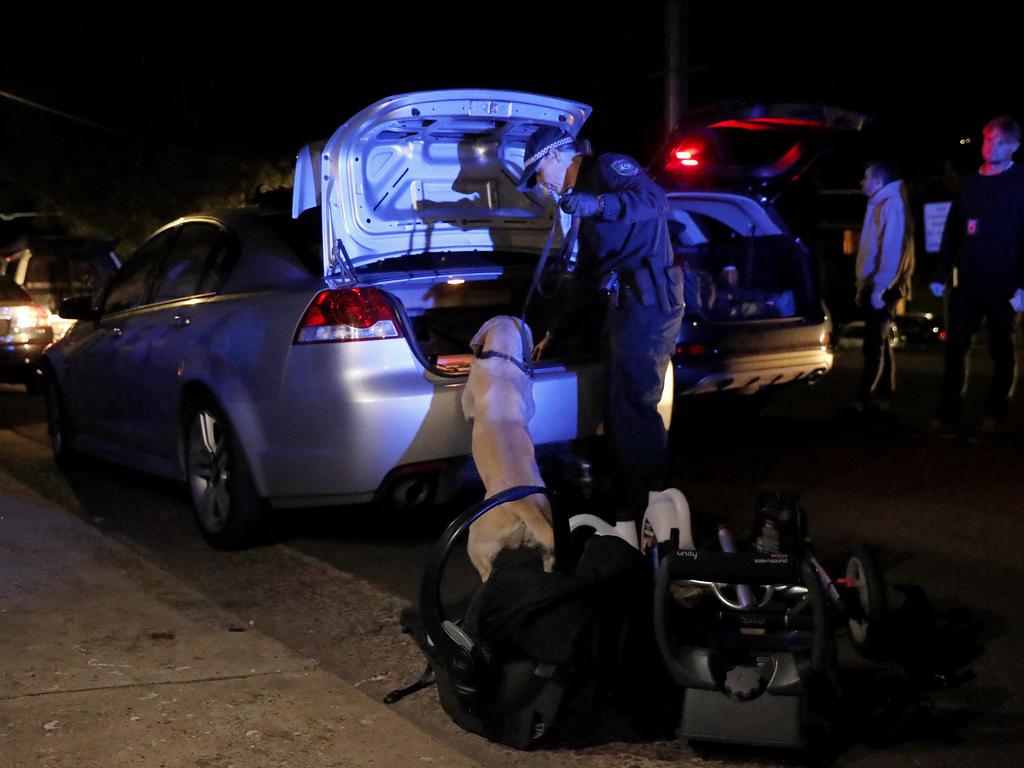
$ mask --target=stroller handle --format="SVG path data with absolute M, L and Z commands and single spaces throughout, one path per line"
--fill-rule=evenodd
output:
M 712 551 L 683 550 L 675 553 L 665 560 L 669 577 L 673 580 L 688 580 L 735 584 L 784 585 L 803 585 L 799 558 L 788 554 L 744 553 L 731 553 Z

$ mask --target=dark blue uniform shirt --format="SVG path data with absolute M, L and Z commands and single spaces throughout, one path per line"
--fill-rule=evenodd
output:
M 625 155 L 609 153 L 593 158 L 584 158 L 573 191 L 604 196 L 604 214 L 582 220 L 580 228 L 580 267 L 590 273 L 606 273 L 613 270 L 639 270 L 645 260 L 668 267 L 672 262 L 672 253 L 667 226 L 668 202 L 664 191 L 650 179 L 635 160 Z

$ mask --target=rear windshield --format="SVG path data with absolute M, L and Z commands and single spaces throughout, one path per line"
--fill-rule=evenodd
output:
M 404 273 L 424 271 L 467 271 L 492 268 L 513 269 L 534 269 L 538 258 L 536 253 L 470 251 L 466 252 L 442 252 L 411 254 L 393 257 L 359 265 L 354 271 L 359 275 L 379 275 L 385 273 Z M 266 215 L 263 220 L 291 247 L 303 264 L 314 274 L 322 273 L 322 237 L 320 208 L 313 208 L 302 213 L 298 219 L 292 219 L 290 215 L 276 213 Z
M 298 219 L 293 219 L 290 214 L 277 212 L 265 214 L 261 219 L 263 223 L 269 226 L 292 250 L 306 269 L 316 276 L 322 273 L 322 262 L 320 208 L 306 210 Z
M 437 271 L 442 272 L 484 270 L 496 268 L 514 270 L 532 270 L 536 265 L 538 257 L 536 253 L 468 251 L 470 252 L 438 252 L 414 254 L 392 257 L 360 266 L 355 270 L 359 274 L 377 274 L 391 272 L 406 272 Z

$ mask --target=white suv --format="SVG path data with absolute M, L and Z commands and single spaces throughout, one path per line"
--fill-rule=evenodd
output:
M 4 275 L 27 291 L 35 302 L 49 310 L 50 322 L 55 339 L 61 338 L 75 321 L 60 318 L 58 313 L 61 300 L 88 293 L 97 303 L 107 283 L 121 264 L 111 241 L 64 237 L 31 237 L 26 247 L 0 259 L 0 275 Z

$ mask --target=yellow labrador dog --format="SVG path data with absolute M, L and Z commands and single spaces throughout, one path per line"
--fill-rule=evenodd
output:
M 526 428 L 535 410 L 532 389 L 532 370 L 529 365 L 533 344 L 529 327 L 518 318 L 498 316 L 487 321 L 470 342 L 475 355 L 462 399 L 465 418 L 473 419 L 472 454 L 488 497 L 512 487 L 525 485 L 544 486 L 535 458 L 534 444 Z M 529 546 L 542 547 L 545 571 L 551 571 L 554 564 L 554 539 L 548 498 L 539 495 L 498 506 L 470 526 L 467 549 L 470 559 L 484 581 L 490 577 L 495 557 L 501 550 Z

